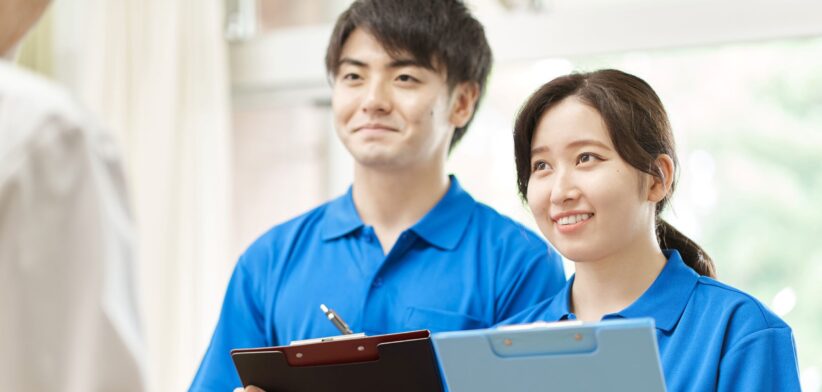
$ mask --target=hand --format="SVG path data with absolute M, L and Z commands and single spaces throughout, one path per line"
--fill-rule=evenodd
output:
M 236 388 L 232 391 L 235 392 L 265 392 L 265 391 L 257 387 L 253 386 L 249 386 L 244 389 L 242 388 Z

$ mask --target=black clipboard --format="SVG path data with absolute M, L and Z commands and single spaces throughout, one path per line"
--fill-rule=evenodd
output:
M 422 330 L 409 332 L 354 338 L 334 339 L 313 343 L 285 346 L 232 350 L 231 355 L 243 386 L 254 385 L 270 392 L 296 392 L 309 391 L 313 392 L 364 391 L 422 391 L 443 392 L 443 386 L 429 331 Z

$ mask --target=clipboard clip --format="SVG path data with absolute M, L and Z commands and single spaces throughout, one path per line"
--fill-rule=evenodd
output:
M 549 322 L 543 321 L 539 321 L 531 323 L 507 325 L 497 327 L 497 330 L 504 331 L 514 331 L 534 329 L 545 329 L 567 327 L 573 327 L 582 326 L 583 322 L 580 320 L 564 320 L 562 321 Z
M 318 343 L 347 340 L 361 338 L 366 337 L 365 333 L 356 333 L 354 334 L 348 334 L 317 338 L 299 340 L 291 341 L 289 346 L 294 346 L 301 345 Z
M 581 354 L 593 352 L 597 347 L 597 341 L 595 327 L 587 326 L 580 319 L 555 322 L 541 322 L 509 326 L 505 328 L 501 327 L 488 336 L 488 343 L 495 354 L 500 357 L 544 356 L 553 355 Z

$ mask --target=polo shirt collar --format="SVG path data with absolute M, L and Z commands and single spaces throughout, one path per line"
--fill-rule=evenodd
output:
M 674 250 L 665 250 L 664 253 L 668 259 L 663 269 L 652 285 L 632 304 L 616 314 L 626 318 L 651 317 L 655 320 L 657 328 L 666 331 L 671 331 L 679 320 L 697 284 L 699 276 L 695 271 L 684 263 L 678 251 Z
M 326 207 L 323 218 L 322 227 L 322 239 L 326 241 L 346 235 L 360 228 L 364 225 L 355 207 L 353 200 L 352 186 L 349 186 L 348 191 L 343 195 L 329 202 Z
M 684 263 L 678 251 L 674 250 L 665 250 L 664 253 L 668 259 L 659 275 L 652 284 L 636 301 L 620 312 L 608 315 L 604 318 L 614 317 L 633 318 L 649 317 L 654 318 L 657 330 L 671 331 L 681 317 L 699 278 L 698 274 Z M 544 313 L 550 321 L 557 321 L 577 318 L 570 310 L 570 297 L 575 275 L 572 275 L 563 289 L 557 294 Z
M 550 301 L 547 309 L 545 313 L 551 319 L 548 321 L 559 321 L 563 320 L 576 319 L 575 315 L 573 315 L 570 309 L 571 298 L 570 297 L 575 275 L 572 275 L 568 280 L 563 288 L 555 295 L 554 299 Z
M 472 214 L 471 214 L 477 203 L 461 186 L 455 176 L 451 175 L 449 189 L 437 204 L 418 222 L 410 228 L 416 235 L 432 245 L 448 250 L 455 249 L 466 230 Z M 364 226 L 353 201 L 353 187 L 350 186 L 345 194 L 329 202 L 326 208 L 323 219 L 322 239 L 326 241 L 344 236 Z
M 449 175 L 450 185 L 448 190 L 438 203 L 417 223 L 411 227 L 411 231 L 430 244 L 443 249 L 451 250 L 456 247 L 466 230 L 474 209 L 477 203 L 460 185 L 455 176 Z

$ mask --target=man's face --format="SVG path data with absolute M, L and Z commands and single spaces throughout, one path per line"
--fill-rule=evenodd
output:
M 392 58 L 374 37 L 360 28 L 353 30 L 342 48 L 338 71 L 334 79 L 332 103 L 336 130 L 341 140 L 358 164 L 369 167 L 392 170 L 427 166 L 439 162 L 444 163 L 455 127 L 464 124 L 461 107 L 466 100 L 459 98 L 464 88 L 460 86 L 449 92 L 445 73 L 422 67 L 409 56 L 401 55 Z M 469 112 L 474 108 L 471 101 Z

